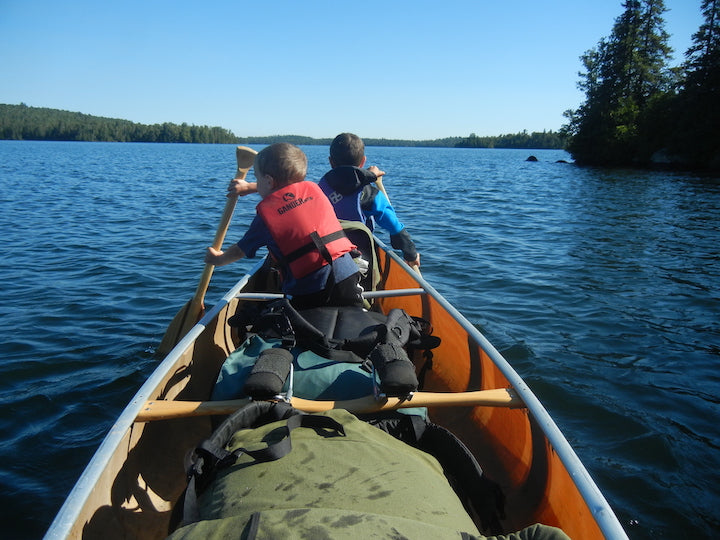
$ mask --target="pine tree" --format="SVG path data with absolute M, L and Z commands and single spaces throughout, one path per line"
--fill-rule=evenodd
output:
M 670 142 L 670 149 L 681 157 L 687 164 L 702 167 L 720 168 L 720 0 L 703 0 L 701 8 L 703 14 L 704 22 L 693 36 L 693 43 L 686 53 L 685 74 L 678 101 L 677 123 L 674 140 Z
M 641 122 L 651 101 L 671 86 L 671 72 L 666 66 L 671 52 L 662 14 L 666 11 L 663 0 L 624 0 L 624 12 L 616 19 L 610 38 L 601 40 L 596 48 L 586 52 L 581 58 L 585 70 L 578 85 L 586 93 L 586 100 L 577 111 L 568 111 L 566 115 L 570 121 L 563 129 L 571 137 L 568 149 L 579 164 L 624 165 L 636 163 L 648 151 L 642 146 Z

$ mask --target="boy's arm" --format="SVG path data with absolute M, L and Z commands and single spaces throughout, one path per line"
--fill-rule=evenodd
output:
M 368 196 L 362 205 L 363 212 L 368 216 L 372 216 L 377 224 L 390 234 L 391 246 L 402 251 L 404 260 L 411 266 L 420 266 L 420 257 L 415 245 L 409 234 L 402 223 L 398 218 L 394 208 L 390 203 L 384 193 L 380 192 L 376 189 L 371 189 L 372 193 L 363 194 Z
M 215 266 L 221 266 L 232 263 L 245 257 L 245 253 L 240 248 L 237 244 L 232 244 L 226 251 L 218 250 L 208 246 L 205 258 L 205 263 L 214 265 Z
M 257 182 L 248 182 L 243 179 L 232 179 L 227 189 L 228 193 L 228 197 L 235 195 L 240 196 L 245 196 L 257 192 Z
M 420 267 L 420 256 L 413 241 L 405 228 L 403 228 L 399 233 L 390 235 L 391 245 L 394 249 L 402 250 L 404 260 L 406 261 L 409 266 L 413 266 Z

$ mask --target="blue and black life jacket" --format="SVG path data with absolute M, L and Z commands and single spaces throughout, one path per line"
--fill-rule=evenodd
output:
M 377 176 L 368 170 L 352 166 L 339 166 L 328 171 L 323 177 L 318 184 L 332 204 L 338 219 L 350 221 L 357 221 L 367 226 L 372 230 L 374 225 L 371 220 L 367 220 L 362 211 L 363 206 L 369 206 L 372 198 L 378 191 L 374 184 L 377 180 Z

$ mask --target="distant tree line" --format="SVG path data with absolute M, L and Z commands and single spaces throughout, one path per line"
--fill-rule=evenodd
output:
M 223 128 L 169 123 L 146 125 L 124 120 L 100 117 L 79 113 L 46 108 L 29 107 L 24 104 L 16 105 L 0 104 L 0 139 L 21 140 L 105 141 L 122 142 L 214 143 L 235 143 L 240 139 L 231 132 Z
M 581 57 L 584 68 L 578 85 L 585 93 L 585 102 L 576 110 L 565 111 L 569 122 L 561 129 L 568 137 L 568 148 L 577 164 L 611 166 L 650 166 L 661 164 L 677 167 L 720 170 L 720 0 L 703 0 L 701 6 L 704 22 L 692 37 L 692 44 L 685 54 L 685 62 L 677 68 L 667 65 L 671 54 L 663 14 L 666 10 L 663 0 L 624 0 L 624 11 L 615 21 L 611 35 Z
M 488 136 L 480 137 L 473 133 L 469 137 L 454 144 L 455 147 L 483 148 L 506 148 L 529 149 L 560 149 L 565 147 L 566 141 L 566 135 L 563 133 L 555 132 L 551 131 L 535 132 L 529 134 L 525 131 L 515 134 L 511 134 L 496 136 Z
M 330 145 L 332 138 L 316 138 L 294 135 L 239 137 L 224 128 L 169 123 L 146 125 L 125 120 L 99 117 L 80 113 L 47 108 L 30 107 L 24 104 L 16 105 L 0 104 L 0 139 L 21 140 L 103 141 L 118 142 L 222 143 L 227 144 L 271 144 L 275 142 L 288 142 L 298 145 Z M 416 140 L 373 138 L 363 138 L 366 146 L 412 147 L 520 148 L 563 148 L 564 140 L 561 134 L 551 131 L 531 134 L 524 132 L 513 135 L 503 135 L 495 137 L 479 137 L 473 133 L 468 138 L 452 137 L 430 140 Z
M 362 137 L 366 146 L 407 147 L 455 147 L 464 139 L 460 137 L 456 137 L 427 140 L 417 140 L 395 139 L 378 138 Z M 313 138 L 304 136 L 290 135 L 271 135 L 273 136 L 251 137 L 240 138 L 240 142 L 247 144 L 271 144 L 277 142 L 287 142 L 298 145 L 319 145 L 328 146 L 332 143 L 332 138 Z

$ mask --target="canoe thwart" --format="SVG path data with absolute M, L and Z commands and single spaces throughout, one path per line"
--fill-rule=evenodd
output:
M 363 292 L 363 297 L 367 299 L 395 297 L 408 296 L 423 295 L 427 294 L 427 291 L 421 288 L 407 288 L 405 289 L 393 289 L 387 290 L 367 291 Z
M 506 388 L 466 392 L 450 393 L 416 392 L 406 397 L 385 397 L 377 398 L 372 395 L 350 400 L 336 401 L 315 401 L 294 397 L 289 401 L 293 407 L 306 412 L 319 412 L 335 409 L 345 409 L 353 413 L 367 413 L 417 407 L 480 406 L 518 408 L 525 406 L 514 390 Z M 227 415 L 248 404 L 252 400 L 244 399 L 217 401 L 187 401 L 155 400 L 147 401 L 137 416 L 135 421 L 140 422 L 195 416 L 216 415 Z
M 427 293 L 423 288 L 406 288 L 404 289 L 378 290 L 376 291 L 364 291 L 362 294 L 363 298 L 370 299 L 407 296 L 423 295 Z M 236 295 L 236 299 L 251 301 L 267 301 L 285 298 L 285 295 L 280 293 L 246 292 L 241 292 Z

